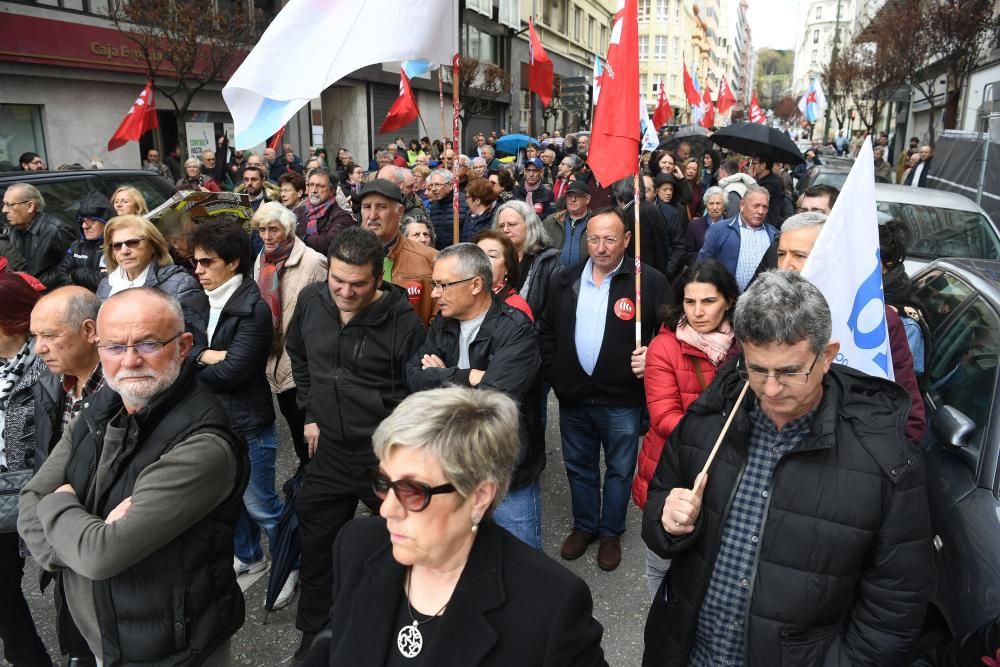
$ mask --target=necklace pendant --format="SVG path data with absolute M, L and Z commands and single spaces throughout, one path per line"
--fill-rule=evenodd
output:
M 418 627 L 418 623 L 415 619 L 411 625 L 406 625 L 401 628 L 397 636 L 397 647 L 403 657 L 408 658 L 414 658 L 422 651 L 423 639 Z

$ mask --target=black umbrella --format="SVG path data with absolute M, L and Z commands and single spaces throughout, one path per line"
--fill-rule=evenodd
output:
M 272 562 L 266 591 L 264 624 L 267 622 L 267 614 L 272 611 L 276 601 L 291 572 L 298 567 L 301 550 L 298 534 L 299 521 L 294 509 L 295 500 L 303 484 L 305 474 L 303 469 L 299 468 L 295 475 L 285 482 L 282 488 L 285 496 L 285 504 L 275 532 L 275 543 L 269 546 Z
M 685 141 L 691 145 L 692 149 L 691 156 L 698 156 L 702 155 L 711 148 L 710 132 L 705 128 L 698 126 L 689 126 L 679 130 L 662 140 L 657 148 L 662 149 L 675 150 L 680 142 Z
M 734 123 L 715 132 L 712 136 L 712 141 L 722 147 L 746 156 L 764 155 L 778 162 L 797 164 L 805 161 L 801 152 L 787 134 L 764 124 L 741 122 Z

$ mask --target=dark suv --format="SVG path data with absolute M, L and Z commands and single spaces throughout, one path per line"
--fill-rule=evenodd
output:
M 159 205 L 176 192 L 175 185 L 150 170 L 102 169 L 101 170 L 0 172 L 0 196 L 8 187 L 17 183 L 29 183 L 39 189 L 46 202 L 46 212 L 75 224 L 75 213 L 79 203 L 91 192 L 101 192 L 110 199 L 115 190 L 122 185 L 133 185 L 143 194 L 150 211 Z M 0 211 L 0 226 L 6 227 L 6 216 Z

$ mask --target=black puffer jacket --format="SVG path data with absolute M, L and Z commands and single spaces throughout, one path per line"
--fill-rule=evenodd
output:
M 262 300 L 257 283 L 246 276 L 242 283 L 233 293 L 223 307 L 209 347 L 196 345 L 189 356 L 195 360 L 206 349 L 226 351 L 226 358 L 219 363 L 197 367 L 196 377 L 216 395 L 229 417 L 234 428 L 242 430 L 266 427 L 275 421 L 272 396 L 265 374 L 265 367 L 271 348 L 273 332 L 270 307 Z
M 469 369 L 459 369 L 461 325 L 458 320 L 438 315 L 433 322 L 422 347 L 407 363 L 406 373 L 408 389 L 414 392 L 450 385 L 468 386 L 471 369 L 487 371 L 476 388 L 495 390 L 505 393 L 518 403 L 520 415 L 519 434 L 521 448 L 510 488 L 517 489 L 537 479 L 545 464 L 544 431 L 538 409 L 540 397 L 539 382 L 540 357 L 537 335 L 532 324 L 523 312 L 495 298 L 469 348 Z M 421 359 L 424 355 L 434 355 L 442 359 L 446 367 L 422 369 Z
M 824 380 L 824 392 L 809 433 L 776 467 L 763 523 L 745 627 L 744 663 L 749 667 L 797 666 L 900 665 L 920 632 L 933 575 L 931 535 L 923 456 L 903 435 L 910 404 L 904 389 L 835 363 Z M 698 618 L 720 546 L 722 530 L 747 460 L 748 412 L 755 398 L 751 391 L 738 412 L 710 470 L 701 512 L 693 534 L 674 539 L 663 530 L 660 520 L 666 497 L 674 487 L 691 488 L 743 384 L 730 363 L 690 408 L 673 433 L 656 470 L 643 516 L 642 538 L 656 554 L 674 561 L 665 581 L 669 602 L 657 594 L 646 624 L 644 665 L 686 665 L 694 640 Z
M 436 241 L 435 246 L 439 251 L 459 241 L 453 239 L 454 226 L 453 221 L 453 194 L 449 191 L 448 195 L 440 201 L 430 201 L 428 205 L 428 213 L 435 230 Z M 460 241 L 471 241 L 471 236 L 467 236 L 469 211 L 464 192 L 459 192 L 459 221 Z
M 182 307 L 185 323 L 185 330 L 193 335 L 195 345 L 207 345 L 207 326 L 209 307 L 207 297 L 198 281 L 180 266 L 171 264 L 160 266 L 155 261 L 150 264 L 144 287 L 157 289 L 176 298 Z M 98 287 L 97 294 L 102 303 L 109 298 L 111 289 L 109 278 L 105 276 Z
M 316 423 L 320 430 L 319 454 L 335 455 L 337 448 L 355 451 L 370 451 L 372 434 L 377 426 L 406 397 L 405 366 L 424 340 L 425 329 L 409 302 L 405 289 L 384 281 L 382 296 L 353 317 L 346 325 L 341 324 L 339 310 L 331 297 L 326 281 L 307 286 L 300 294 L 287 334 L 286 347 L 291 362 L 299 406 L 306 411 L 306 423 Z
M 81 286 L 96 292 L 101 281 L 107 274 L 105 267 L 104 269 L 103 239 L 89 240 L 82 238 L 73 242 L 63 260 L 62 267 L 74 285 Z
M 10 239 L 26 264 L 25 271 L 43 283 L 49 291 L 69 283 L 69 277 L 62 270 L 62 259 L 78 234 L 69 223 L 43 212 L 38 212 L 26 229 L 10 228 Z
M 560 260 L 560 251 L 555 248 L 546 248 L 534 255 L 525 255 L 520 264 L 519 283 L 516 287 L 518 293 L 528 304 L 534 316 L 536 324 L 538 323 L 548 303 L 550 287 L 553 277 L 562 271 L 563 267 Z

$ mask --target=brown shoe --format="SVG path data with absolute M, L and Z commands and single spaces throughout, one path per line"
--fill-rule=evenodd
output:
M 586 552 L 588 545 L 597 540 L 597 536 L 574 528 L 567 538 L 563 542 L 560 553 L 561 557 L 566 560 L 574 560 L 580 557 Z
M 621 546 L 619 537 L 601 537 L 597 557 L 597 563 L 600 568 L 605 571 L 613 571 L 620 565 L 621 559 Z

